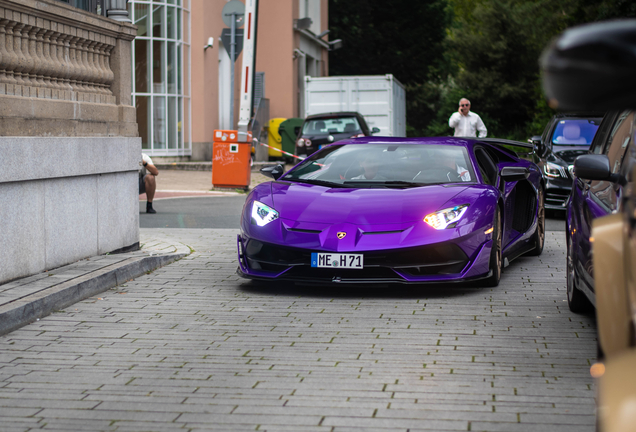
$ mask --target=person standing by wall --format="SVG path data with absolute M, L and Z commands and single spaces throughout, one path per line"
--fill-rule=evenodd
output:
M 159 173 L 157 169 L 148 155 L 142 153 L 142 163 L 143 165 L 139 172 L 139 195 L 145 193 L 147 197 L 146 213 L 154 214 L 157 211 L 153 209 L 152 202 L 153 201 L 156 189 L 156 182 L 155 178 Z
M 487 135 L 487 129 L 479 115 L 470 111 L 471 104 L 469 100 L 463 97 L 459 102 L 459 107 L 458 112 L 453 113 L 449 119 L 449 126 L 455 129 L 454 136 L 459 137 L 477 137 L 477 132 L 479 132 L 479 137 L 484 139 Z

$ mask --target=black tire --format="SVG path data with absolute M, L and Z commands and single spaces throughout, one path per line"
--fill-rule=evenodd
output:
M 494 287 L 498 286 L 501 277 L 502 269 L 502 223 L 499 209 L 497 209 L 495 215 L 493 223 L 493 246 L 491 250 L 489 268 L 490 272 L 490 276 L 483 280 L 483 286 L 488 287 Z
M 570 236 L 567 237 L 567 263 L 566 292 L 568 305 L 570 310 L 575 313 L 587 313 L 593 310 L 593 306 L 585 294 L 576 287 L 575 266 L 574 259 L 572 255 L 572 241 Z
M 531 239 L 535 246 L 533 250 L 528 253 L 528 255 L 535 256 L 539 256 L 542 252 L 544 247 L 545 239 L 545 220 L 546 216 L 544 192 L 540 187 L 538 197 L 537 224 L 536 229 Z

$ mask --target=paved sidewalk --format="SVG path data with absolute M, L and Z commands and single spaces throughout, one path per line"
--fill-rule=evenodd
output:
M 538 257 L 521 257 L 506 268 L 498 288 L 476 288 L 455 286 L 325 287 L 251 283 L 236 276 L 236 229 L 154 229 L 142 231 L 142 236 L 175 236 L 196 251 L 179 261 L 62 310 L 0 338 L 0 430 L 5 431 L 186 431 L 403 432 L 427 431 L 586 432 L 595 431 L 595 385 L 589 371 L 596 357 L 596 329 L 594 315 L 575 315 L 567 308 L 565 235 L 561 232 L 547 232 L 544 253 Z
M 162 233 L 154 233 L 150 236 L 141 232 L 140 250 L 126 253 L 95 256 L 64 266 L 0 285 L 0 335 L 5 334 L 39 319 L 55 311 L 102 292 L 189 255 L 192 250 L 176 238 Z
M 235 190 L 213 190 L 212 185 L 211 171 L 203 169 L 170 169 L 168 164 L 159 164 L 159 174 L 156 179 L 157 183 L 157 191 L 155 195 L 155 199 L 159 199 L 189 196 L 207 196 L 236 195 L 243 194 L 243 191 L 239 192 Z M 252 170 L 251 177 L 250 190 L 259 184 L 263 182 L 272 180 L 259 172 Z M 138 196 L 141 201 L 146 200 L 146 194 Z M 292 165 L 287 165 L 286 168 L 290 169 Z M 180 166 L 185 163 L 182 163 L 174 166 Z M 270 164 L 274 164 L 277 162 L 271 162 Z

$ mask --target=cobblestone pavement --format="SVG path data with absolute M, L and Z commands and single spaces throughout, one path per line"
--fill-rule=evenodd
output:
M 0 338 L 0 429 L 4 431 L 44 430 L 137 431 L 211 430 L 326 431 L 448 431 L 594 431 L 594 384 L 588 370 L 596 355 L 596 331 L 593 316 L 571 314 L 565 301 L 565 249 L 563 232 L 548 232 L 544 255 L 517 259 L 505 271 L 499 288 L 442 287 L 332 288 L 257 285 L 236 277 L 236 230 L 142 230 L 142 240 L 158 235 L 185 243 L 196 251 L 186 258 L 100 295 L 86 300 Z

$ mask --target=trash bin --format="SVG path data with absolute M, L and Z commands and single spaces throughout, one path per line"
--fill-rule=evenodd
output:
M 244 143 L 237 142 L 238 136 L 238 132 L 233 130 L 215 130 L 214 134 L 212 164 L 212 183 L 213 187 L 231 188 L 241 188 L 247 190 L 251 182 L 251 162 L 252 134 L 248 131 L 248 140 Z
M 282 146 L 282 150 L 291 154 L 295 154 L 296 140 L 298 136 L 304 120 L 303 118 L 289 118 L 280 124 L 279 129 L 279 133 L 282 140 L 281 144 Z M 284 155 L 286 160 L 295 164 L 298 160 L 290 156 Z
M 278 150 L 281 150 L 281 137 L 279 133 L 279 125 L 287 119 L 285 118 L 274 118 L 269 120 L 268 125 L 268 145 L 270 146 L 268 149 L 268 154 L 270 158 L 280 158 L 284 155 Z

